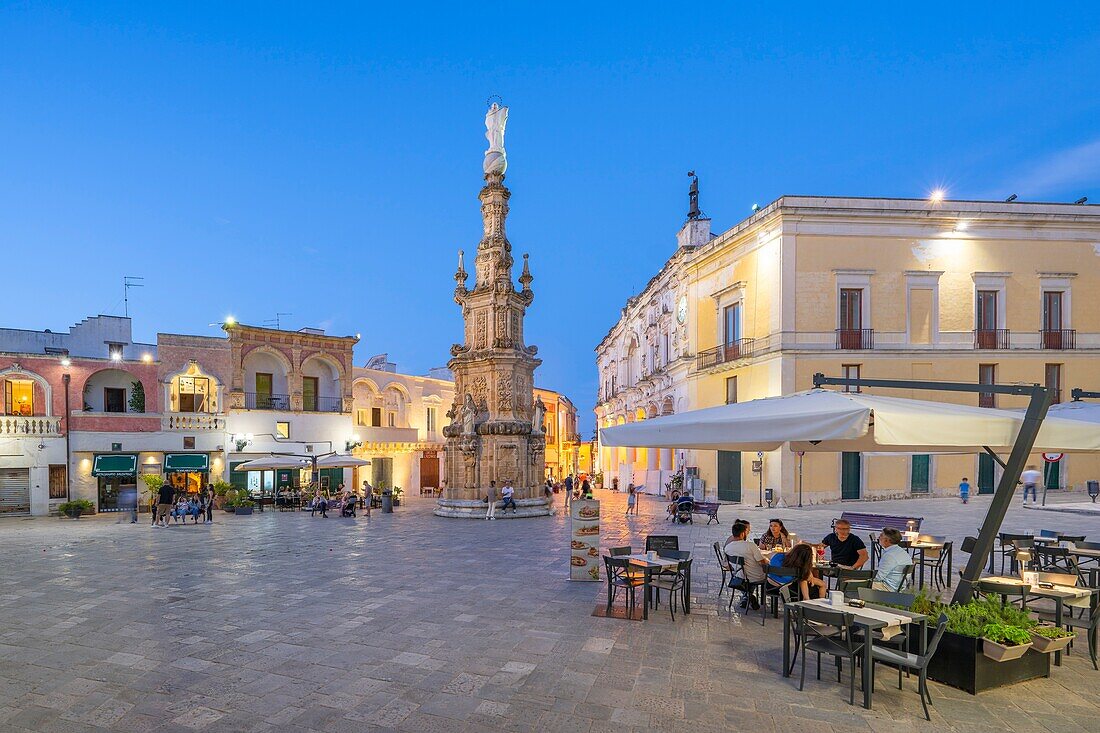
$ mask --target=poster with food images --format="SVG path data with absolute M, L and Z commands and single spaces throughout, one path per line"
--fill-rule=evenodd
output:
M 571 505 L 570 544 L 570 580 L 599 581 L 602 560 L 600 552 L 600 502 L 595 500 L 574 500 Z

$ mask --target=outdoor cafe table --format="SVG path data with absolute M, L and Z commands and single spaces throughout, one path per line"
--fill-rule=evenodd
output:
M 929 550 L 940 550 L 942 553 L 945 549 L 945 543 L 914 541 L 903 541 L 899 544 L 904 548 L 918 552 L 919 556 L 918 588 L 922 590 L 924 586 L 925 564 L 926 552 Z M 947 565 L 947 581 L 950 586 L 951 579 L 952 567 L 951 565 L 952 559 L 949 551 L 946 559 Z
M 865 642 L 862 652 L 862 675 L 863 707 L 871 710 L 872 704 L 873 671 L 872 648 L 872 632 L 894 625 L 907 625 L 915 623 L 920 624 L 919 645 L 919 654 L 924 655 L 927 641 L 926 627 L 927 623 L 927 616 L 909 611 L 867 603 L 864 608 L 858 608 L 850 605 L 834 606 L 824 599 L 787 603 L 784 608 L 783 677 L 790 677 L 791 658 L 792 616 L 796 608 L 806 606 L 827 610 L 850 613 L 853 618 L 853 624 L 861 628 Z
M 1055 602 L 1055 624 L 1061 628 L 1063 621 L 1064 606 L 1089 608 L 1091 595 L 1098 592 L 1097 590 L 1066 585 L 1054 584 L 1052 588 L 1043 588 L 1036 584 L 1032 584 L 1028 595 L 1051 599 Z M 1024 585 L 1020 578 L 1008 576 L 993 576 L 981 578 L 988 581 L 1010 585 Z M 1061 652 L 1055 652 L 1054 659 L 1055 666 L 1061 666 Z
M 677 569 L 679 561 L 673 558 L 667 558 L 658 556 L 655 560 L 644 554 L 633 554 L 625 556 L 631 565 L 639 567 L 643 570 L 644 590 L 643 619 L 648 619 L 648 612 L 651 600 L 652 589 L 650 583 L 651 572 L 670 568 Z M 691 571 L 689 565 L 685 574 L 684 593 L 684 614 L 690 614 Z

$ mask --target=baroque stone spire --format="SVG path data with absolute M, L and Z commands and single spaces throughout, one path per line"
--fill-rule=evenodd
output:
M 545 441 L 540 425 L 534 429 L 532 421 L 538 417 L 533 397 L 533 372 L 540 363 L 536 347 L 524 344 L 524 321 L 526 310 L 533 300 L 529 257 L 525 254 L 518 289 L 512 275 L 514 262 L 506 231 L 510 192 L 504 184 L 506 160 L 503 144 L 503 130 L 508 108 L 493 104 L 485 118 L 489 145 L 484 164 L 484 185 L 479 194 L 483 231 L 474 260 L 474 287 L 469 290 L 462 251 L 455 277 L 454 299 L 461 309 L 464 321 L 464 341 L 452 345 L 449 366 L 455 377 L 455 400 L 448 414 L 453 422 L 443 430 L 446 441 L 446 490 L 435 513 L 447 517 L 484 517 L 484 498 L 492 481 L 498 490 L 507 484 L 513 485 L 522 516 L 544 515 L 550 512 L 540 489 L 545 469 Z

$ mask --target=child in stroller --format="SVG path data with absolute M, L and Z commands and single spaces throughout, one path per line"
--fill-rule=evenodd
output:
M 340 509 L 340 516 L 354 518 L 356 517 L 356 509 L 357 497 L 353 494 L 346 494 L 341 498 Z

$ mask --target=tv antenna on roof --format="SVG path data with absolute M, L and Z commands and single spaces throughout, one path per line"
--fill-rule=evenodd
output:
M 265 326 L 274 326 L 274 329 L 281 330 L 281 318 L 284 316 L 290 316 L 294 313 L 286 312 L 277 312 L 274 319 L 269 319 L 263 322 Z
M 128 307 L 128 293 L 131 288 L 143 287 L 143 284 L 138 282 L 144 280 L 144 277 L 132 276 L 124 276 L 124 315 L 129 318 Z

